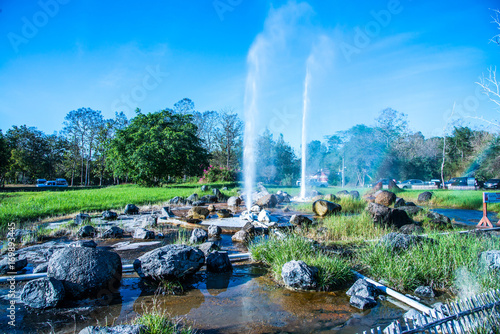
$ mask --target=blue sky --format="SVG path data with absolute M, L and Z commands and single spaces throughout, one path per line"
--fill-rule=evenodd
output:
M 491 22 L 491 8 L 500 8 L 498 1 L 295 1 L 232 0 L 208 1 L 89 1 L 74 0 L 0 1 L 0 129 L 5 131 L 13 125 L 35 126 L 47 133 L 61 130 L 65 114 L 82 106 L 101 110 L 106 117 L 112 117 L 115 111 L 123 111 L 131 118 L 137 106 L 146 112 L 168 108 L 184 97 L 192 98 L 198 111 L 232 108 L 244 117 L 245 86 L 249 67 L 247 60 L 249 50 L 256 50 L 260 68 L 256 84 L 258 88 L 259 129 L 269 128 L 276 134 L 281 132 L 296 149 L 300 144 L 304 79 L 308 68 L 310 73 L 308 140 L 318 139 L 360 123 L 371 124 L 382 109 L 389 107 L 407 114 L 412 129 L 423 132 L 425 136 L 441 135 L 452 107 L 456 103 L 455 118 L 475 124 L 469 116 L 497 117 L 493 105 L 482 97 L 475 82 L 491 66 L 500 65 L 500 47 L 488 42 L 498 32 Z

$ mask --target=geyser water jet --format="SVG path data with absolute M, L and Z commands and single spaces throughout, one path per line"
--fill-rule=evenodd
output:
M 306 156 L 307 150 L 306 152 L 307 142 L 307 117 L 309 106 L 308 88 L 309 88 L 310 75 L 309 66 L 307 66 L 306 70 L 306 74 L 304 82 L 303 103 L 302 131 L 301 164 L 301 185 L 300 198 L 303 199 L 306 197 Z

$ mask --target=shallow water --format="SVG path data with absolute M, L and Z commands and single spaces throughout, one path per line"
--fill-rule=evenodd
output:
M 483 212 L 478 210 L 457 209 L 449 208 L 438 208 L 430 210 L 443 215 L 444 215 L 455 221 L 455 223 L 463 225 L 471 226 L 472 227 L 478 224 L 481 219 L 483 215 Z M 497 213 L 488 211 L 488 217 L 490 221 L 491 221 L 493 225 L 498 221 Z
M 375 326 L 385 326 L 403 314 L 404 310 L 384 300 L 372 310 L 361 312 L 350 306 L 345 291 L 329 292 L 298 292 L 279 287 L 266 275 L 266 269 L 254 264 L 245 263 L 236 265 L 232 274 L 213 274 L 202 272 L 195 276 L 191 289 L 180 295 L 155 296 L 154 291 L 146 288 L 139 278 L 134 275 L 124 277 L 122 285 L 109 306 L 102 306 L 94 301 L 66 302 L 59 311 L 28 312 L 20 303 L 16 316 L 17 333 L 48 333 L 52 330 L 56 333 L 72 333 L 90 325 L 99 325 L 127 323 L 138 315 L 156 306 L 173 316 L 180 317 L 187 323 L 198 329 L 203 333 L 318 333 L 357 333 Z M 0 301 L 0 307 L 5 310 L 8 302 L 3 297 Z M 0 329 L 8 329 L 7 321 L 2 317 Z M 4 297 L 8 290 L 1 288 L 0 293 Z

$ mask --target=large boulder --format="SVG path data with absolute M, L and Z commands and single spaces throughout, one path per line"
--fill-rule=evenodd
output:
M 286 286 L 293 288 L 305 290 L 309 290 L 317 288 L 317 268 L 308 266 L 305 262 L 292 260 L 288 262 L 283 265 L 282 270 L 281 276 Z
M 39 309 L 45 309 L 55 307 L 58 303 L 64 299 L 65 293 L 63 284 L 59 281 L 51 277 L 42 278 L 30 281 L 23 286 L 20 297 L 22 302 L 30 308 Z
M 231 196 L 233 197 L 229 197 L 229 199 L 227 201 L 227 205 L 230 207 L 237 207 L 241 205 L 242 201 L 240 197 L 236 196 Z
M 205 262 L 205 257 L 202 251 L 194 247 L 184 245 L 172 244 L 151 251 L 146 253 L 134 261 L 133 265 L 135 270 L 141 278 L 154 280 L 171 279 L 182 279 L 197 272 Z
M 255 204 L 262 208 L 274 208 L 278 203 L 276 196 L 273 194 L 268 194 L 261 197 L 257 200 Z
M 199 250 L 200 249 L 204 254 L 206 258 L 210 253 L 221 249 L 220 248 L 215 242 L 206 242 L 196 246 Z
M 22 257 L 18 256 L 15 255 L 11 264 L 9 261 L 9 259 L 6 255 L 0 262 L 0 274 L 3 275 L 7 274 L 9 272 L 17 272 L 21 270 L 27 266 L 28 262 L 26 257 Z
M 389 208 L 383 205 L 375 203 L 368 203 L 366 209 L 372 218 L 374 223 L 382 225 L 382 226 L 400 228 L 405 225 L 413 223 L 413 222 L 408 216 L 405 211 L 402 210 Z
M 134 204 L 127 204 L 124 210 L 124 214 L 129 215 L 134 215 L 139 213 L 139 207 L 138 207 Z
M 340 212 L 342 208 L 340 205 L 329 201 L 323 200 L 318 200 L 314 202 L 313 201 L 312 208 L 313 212 L 317 215 L 322 217 Z
M 210 212 L 209 211 L 207 208 L 199 206 L 194 206 L 196 207 L 192 207 L 188 212 L 187 217 L 193 219 L 199 219 L 201 220 L 206 219 Z
M 124 233 L 124 230 L 117 226 L 111 226 L 111 227 L 104 231 L 101 236 L 103 238 L 122 238 Z
M 197 228 L 192 231 L 189 241 L 193 244 L 202 243 L 206 241 L 208 237 L 208 233 L 204 230 L 199 228 Z
M 87 226 L 82 226 L 78 231 L 77 233 L 78 237 L 82 238 L 91 237 L 91 238 L 95 236 L 96 236 L 97 232 L 95 228 L 94 227 L 90 225 L 85 225 Z
M 122 273 L 122 265 L 120 257 L 117 253 L 101 249 L 86 247 L 68 247 L 59 250 L 53 254 L 49 261 L 47 276 L 52 277 L 62 282 L 67 297 L 78 299 L 101 297 L 103 292 L 112 290 L 120 284 Z
M 421 203 L 427 202 L 431 199 L 433 195 L 432 192 L 423 192 L 418 195 L 418 202 Z
M 148 333 L 146 326 L 137 324 L 135 325 L 120 325 L 111 327 L 97 326 L 89 326 L 81 330 L 78 334 L 144 334 Z
M 393 204 L 396 200 L 396 196 L 393 192 L 387 191 L 383 190 L 385 191 L 382 191 L 375 196 L 375 203 L 380 204 L 385 206 L 389 206 Z
M 216 273 L 229 272 L 233 269 L 227 252 L 212 251 L 206 258 L 207 271 Z

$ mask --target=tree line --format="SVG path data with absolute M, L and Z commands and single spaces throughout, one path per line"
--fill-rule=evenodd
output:
M 70 111 L 64 119 L 62 130 L 49 136 L 34 127 L 14 126 L 4 133 L 0 129 L 0 183 L 33 183 L 37 178 L 54 179 L 59 177 L 66 178 L 71 185 L 91 186 L 133 182 L 150 186 L 173 182 L 198 181 L 208 171 L 220 168 L 227 172 L 222 174 L 241 179 L 243 122 L 232 108 L 225 108 L 218 111 L 197 111 L 192 100 L 185 98 L 170 108 L 145 114 L 138 108 L 135 116 L 129 120 L 122 111 L 110 119 L 105 119 L 100 111 L 86 108 Z M 419 132 L 410 131 L 406 115 L 390 108 L 381 111 L 373 125 L 360 124 L 325 137 L 323 141 L 315 140 L 307 144 L 307 172 L 310 176 L 321 170 L 328 171 L 330 185 L 341 185 L 343 174 L 345 184 L 363 186 L 380 178 L 392 178 L 400 180 L 415 178 L 426 180 L 440 177 L 442 163 L 445 179 L 455 176 L 474 176 L 480 179 L 498 177 L 500 168 L 500 139 L 498 135 L 456 124 L 451 134 L 441 137 L 426 138 Z M 257 138 L 257 181 L 292 186 L 300 177 L 300 160 L 281 134 L 276 138 L 267 128 Z

